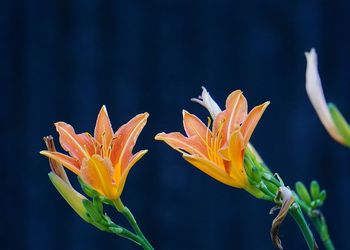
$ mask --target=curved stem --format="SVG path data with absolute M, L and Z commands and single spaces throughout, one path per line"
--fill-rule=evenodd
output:
M 309 206 L 295 194 L 294 194 L 297 199 L 298 204 L 299 204 L 302 209 L 308 216 L 311 220 L 313 225 L 318 233 L 320 238 L 321 239 L 324 246 L 327 250 L 335 250 L 335 248 L 329 234 L 327 225 L 326 220 L 321 211 L 317 209 L 313 209 L 313 208 Z
M 121 199 L 119 199 L 113 202 L 113 203 L 118 212 L 119 212 L 126 218 L 137 235 L 141 240 L 139 243 L 145 250 L 152 250 L 154 249 L 147 239 L 146 238 L 139 227 L 134 217 L 129 209 L 122 203 Z
M 114 224 L 113 223 L 109 229 L 111 232 L 121 237 L 128 239 L 141 246 L 140 240 L 141 240 L 139 236 L 126 229 Z
M 298 225 L 305 239 L 310 250 L 316 250 L 319 248 L 318 247 L 314 238 L 313 234 L 310 229 L 304 217 L 299 205 L 296 203 L 294 203 L 289 210 L 289 213 L 293 218 Z
M 320 211 L 316 210 L 312 212 L 312 213 L 310 216 L 311 220 L 319 235 L 324 245 L 327 250 L 335 250 L 335 248 L 331 239 L 328 231 L 328 227 L 324 217 Z

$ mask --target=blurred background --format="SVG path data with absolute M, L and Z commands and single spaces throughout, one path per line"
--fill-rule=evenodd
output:
M 307 97 L 304 84 L 305 64 L 304 52 L 315 46 L 319 56 L 319 67 L 327 100 L 335 102 L 345 116 L 350 117 L 350 58 L 350 5 L 345 1 L 293 1 L 286 3 L 279 1 L 136 1 L 60 1 L 18 0 L 0 2 L 0 92 L 2 144 L 1 184 L 2 190 L 1 207 L 0 249 L 85 249 L 138 249 L 133 243 L 98 230 L 82 221 L 71 209 L 52 186 L 48 178 L 49 167 L 47 159 L 38 154 L 44 147 L 42 136 L 52 134 L 58 140 L 53 123 L 61 120 L 72 124 L 77 132 L 92 131 L 101 105 L 106 104 L 115 130 L 136 114 L 147 111 L 151 114 L 149 121 L 139 139 L 136 150 L 146 148 L 150 151 L 131 171 L 122 197 L 124 202 L 133 212 L 144 232 L 157 249 L 273 249 L 269 234 L 270 226 L 274 216 L 269 214 L 272 203 L 255 199 L 246 192 L 223 185 L 186 163 L 179 154 L 163 143 L 154 141 L 153 136 L 159 132 L 183 131 L 181 110 L 185 109 L 196 114 L 206 122 L 208 114 L 202 107 L 189 100 L 201 94 L 201 85 L 205 86 L 222 107 L 228 94 L 238 88 L 243 90 L 251 108 L 269 99 L 271 104 L 259 124 L 251 140 L 272 170 L 279 173 L 287 185 L 293 186 L 298 179 L 307 183 L 316 178 L 329 195 L 323 210 L 328 220 L 330 233 L 337 248 L 344 249 L 349 246 L 350 200 L 349 190 L 350 172 L 350 151 L 333 141 L 322 126 Z M 281 229 L 281 238 L 286 249 L 308 249 L 295 223 L 288 217 Z M 114 216 L 116 222 L 126 225 L 122 217 Z

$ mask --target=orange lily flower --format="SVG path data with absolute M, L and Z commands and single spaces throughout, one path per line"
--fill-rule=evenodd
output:
M 122 126 L 114 133 L 105 106 L 103 106 L 100 111 L 97 120 L 93 137 L 88 133 L 76 134 L 72 126 L 64 122 L 59 122 L 55 123 L 56 129 L 58 131 L 62 148 L 69 153 L 70 156 L 58 152 L 42 151 L 40 153 L 58 162 L 77 175 L 84 181 L 105 197 L 113 201 L 119 198 L 122 192 L 128 174 L 133 165 L 148 151 L 142 150 L 135 154 L 131 153 L 138 137 L 146 123 L 149 115 L 148 113 L 139 114 Z
M 226 109 L 220 112 L 216 115 L 210 130 L 210 119 L 208 127 L 196 116 L 183 110 L 183 124 L 187 137 L 178 132 L 168 133 L 158 133 L 154 139 L 163 141 L 173 148 L 182 153 L 184 159 L 205 173 L 217 180 L 227 185 L 239 188 L 243 188 L 252 192 L 244 166 L 244 153 L 250 138 L 258 122 L 269 103 L 269 101 L 257 106 L 247 113 L 247 103 L 246 99 L 240 90 L 236 90 L 229 95 L 226 101 Z

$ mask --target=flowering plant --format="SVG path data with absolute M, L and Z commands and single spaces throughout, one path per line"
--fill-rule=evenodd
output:
M 326 249 L 330 250 L 335 249 L 329 234 L 326 220 L 320 209 L 326 200 L 326 191 L 321 189 L 317 181 L 312 181 L 309 189 L 301 182 L 295 183 L 295 190 L 285 184 L 281 177 L 267 166 L 250 141 L 253 132 L 270 102 L 265 102 L 248 111 L 248 103 L 241 90 L 236 90 L 227 96 L 224 111 L 220 107 L 203 86 L 201 95 L 191 100 L 200 104 L 208 110 L 210 116 L 206 125 L 197 116 L 186 111 L 181 112 L 185 134 L 179 132 L 159 133 L 154 138 L 164 142 L 180 153 L 187 162 L 223 184 L 246 191 L 256 198 L 272 202 L 274 206 L 270 211 L 280 210 L 273 221 L 270 233 L 274 245 L 279 249 L 283 249 L 279 234 L 280 227 L 288 214 L 292 217 L 301 230 L 309 249 L 319 249 L 314 236 L 304 215 L 310 219 Z M 44 137 L 47 148 L 41 154 L 48 157 L 51 169 L 49 177 L 53 185 L 72 208 L 83 220 L 101 230 L 129 239 L 145 249 L 154 249 L 142 232 L 130 210 L 122 203 L 121 197 L 129 171 L 148 151 L 144 149 L 133 155 L 132 151 L 141 132 L 147 122 L 148 113 L 139 114 L 114 132 L 105 106 L 103 106 L 98 116 L 93 136 L 88 133 L 76 134 L 72 126 L 63 122 L 55 123 L 61 146 L 68 154 L 63 154 L 56 151 L 52 136 Z M 306 77 L 306 89 L 312 103 L 323 124 L 331 136 L 341 144 L 350 147 L 350 126 L 338 110 L 333 104 L 326 104 L 317 67 L 317 54 L 313 49 L 305 55 L 307 60 Z M 112 206 L 127 219 L 133 230 L 133 232 L 113 222 L 103 210 L 106 205 Z M 65 168 L 76 174 L 84 194 L 80 193 L 73 188 L 67 176 Z
M 148 113 L 144 113 L 136 116 L 127 123 L 121 126 L 114 134 L 105 105 L 103 106 L 98 116 L 93 137 L 88 133 L 76 134 L 72 126 L 63 122 L 57 122 L 55 125 L 60 137 L 61 146 L 69 153 L 69 156 L 56 151 L 52 136 L 44 137 L 48 150 L 39 152 L 49 158 L 50 164 L 52 170 L 49 174 L 50 180 L 62 196 L 77 213 L 82 218 L 87 222 L 104 231 L 116 234 L 122 237 L 130 239 L 141 246 L 145 249 L 153 249 L 153 248 L 140 229 L 129 209 L 123 205 L 120 197 L 124 187 L 128 173 L 134 165 L 148 150 L 142 150 L 136 154 L 132 154 L 132 150 L 138 137 L 147 121 Z M 103 207 L 105 204 L 114 206 L 127 219 L 135 232 L 131 232 L 125 228 L 114 223 L 104 212 Z M 87 198 L 73 189 L 68 179 L 63 167 L 68 169 L 77 175 L 82 188 L 86 195 L 90 197 L 92 201 Z

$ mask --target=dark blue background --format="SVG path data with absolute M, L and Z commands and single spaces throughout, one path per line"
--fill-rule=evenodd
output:
M 222 107 L 228 93 L 238 88 L 243 90 L 251 107 L 270 99 L 271 103 L 251 140 L 272 170 L 279 173 L 287 185 L 293 185 L 298 180 L 309 182 L 315 177 L 328 192 L 329 196 L 324 208 L 335 245 L 341 250 L 349 246 L 350 198 L 349 192 L 350 170 L 350 151 L 334 142 L 321 125 L 307 98 L 304 85 L 305 58 L 303 52 L 315 46 L 319 54 L 321 75 L 328 100 L 334 101 L 348 118 L 350 113 L 349 71 L 350 39 L 349 33 L 350 5 L 345 1 L 228 1 L 82 1 L 59 0 L 55 1 L 22 0 L 18 1 L 1 1 L 0 7 L 1 147 L 1 206 L 0 249 L 136 249 L 132 242 L 99 231 L 81 220 L 63 200 L 48 180 L 49 165 L 46 159 L 37 153 L 44 148 L 42 137 L 52 133 L 57 140 L 53 122 L 60 120 L 73 124 L 78 132 L 93 131 L 96 116 L 102 104 L 106 104 L 115 129 L 138 113 L 147 111 L 152 115 L 138 142 L 137 149 L 146 148 L 151 151 L 131 170 L 123 195 L 123 201 L 133 212 L 145 233 L 157 249 L 273 249 L 268 234 L 273 217 L 267 213 L 273 204 L 255 199 L 245 192 L 224 185 L 210 178 L 182 160 L 181 156 L 163 143 L 154 141 L 153 136 L 160 131 L 182 131 L 181 109 L 185 108 L 206 120 L 207 114 L 199 105 L 190 102 L 190 98 L 199 95 L 201 85 L 205 85 Z M 281 236 L 286 249 L 307 249 L 295 223 L 289 217 L 282 227 Z M 124 219 L 117 216 L 116 221 L 124 224 Z

